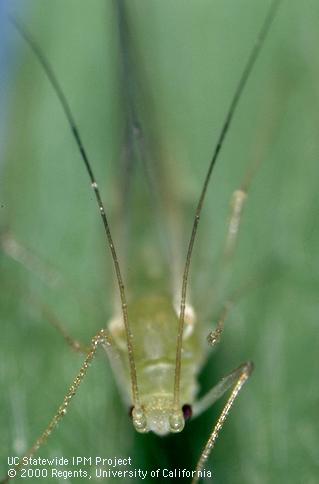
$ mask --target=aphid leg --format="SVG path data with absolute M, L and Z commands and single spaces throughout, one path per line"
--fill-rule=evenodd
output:
M 56 287 L 59 281 L 62 281 L 62 277 L 55 270 L 51 268 L 36 255 L 19 242 L 9 230 L 0 234 L 0 247 L 6 255 L 33 274 L 39 277 L 41 281 L 45 283 L 48 287 L 52 288 Z M 88 354 L 89 348 L 85 346 L 75 339 L 71 337 L 67 331 L 49 308 L 38 300 L 35 296 L 31 296 L 32 304 L 39 307 L 46 319 L 63 337 L 72 350 L 85 354 Z
M 52 312 L 48 306 L 41 304 L 41 308 L 46 321 L 50 323 L 62 336 L 70 348 L 74 351 L 82 354 L 86 354 L 89 352 L 90 348 L 84 345 L 76 339 L 72 337 L 58 319 L 56 315 Z
M 114 348 L 111 335 L 109 333 L 106 329 L 102 329 L 92 338 L 91 345 L 84 361 L 79 371 L 63 400 L 56 413 L 44 431 L 37 439 L 31 448 L 26 453 L 23 457 L 27 458 L 33 456 L 41 446 L 45 444 L 48 438 L 62 418 L 66 415 L 70 402 L 75 395 L 86 374 L 88 369 L 96 354 L 97 349 L 99 345 L 105 348 L 109 356 L 113 357 Z M 1 481 L 1 484 L 7 483 L 11 480 L 9 476 L 7 476 Z M 16 470 L 19 470 L 22 466 L 22 464 L 16 465 Z M 20 462 L 24 461 L 20 458 Z
M 227 270 L 225 270 L 225 266 L 229 267 L 234 255 L 238 239 L 243 212 L 245 204 L 252 182 L 265 155 L 266 147 L 270 145 L 273 135 L 276 130 L 278 114 L 271 116 L 263 109 L 261 118 L 271 118 L 266 127 L 263 123 L 259 131 L 263 134 L 256 141 L 253 148 L 253 155 L 242 181 L 240 188 L 233 192 L 230 202 L 231 209 L 229 219 L 224 245 L 222 260 L 222 274 L 221 278 L 227 280 Z M 256 285 L 249 282 L 238 289 L 224 305 L 215 330 L 210 332 L 207 339 L 211 346 L 215 346 L 220 340 L 223 330 L 225 321 L 231 307 L 237 299 L 239 299 L 244 291 Z M 268 109 L 270 103 L 268 99 L 266 105 Z M 222 285 L 219 279 L 218 284 Z
M 36 275 L 46 285 L 51 288 L 58 286 L 62 279 L 61 275 L 54 269 L 47 264 L 36 255 L 29 249 L 22 245 L 10 231 L 7 230 L 0 233 L 0 248 L 6 255 L 18 263 L 30 272 Z
M 212 331 L 208 334 L 207 339 L 208 342 L 212 347 L 219 343 L 224 328 L 224 324 L 230 307 L 231 302 L 227 302 L 229 303 L 225 304 L 220 317 L 218 318 L 217 327 Z
M 193 406 L 193 414 L 194 416 L 198 415 L 204 411 L 223 395 L 227 390 L 233 386 L 233 389 L 230 396 L 219 417 L 201 454 L 197 464 L 195 476 L 193 477 L 192 484 L 196 484 L 200 478 L 200 473 L 203 469 L 208 458 L 214 446 L 220 431 L 221 430 L 233 404 L 241 389 L 245 382 L 247 381 L 253 370 L 253 366 L 252 362 L 246 362 L 227 376 L 225 377 L 215 386 L 201 399 Z
M 276 132 L 280 112 L 269 114 L 269 105 L 273 105 L 272 100 L 267 100 L 265 108 L 261 110 L 261 120 L 268 119 L 266 126 L 264 120 L 261 124 L 259 131 L 261 134 L 256 140 L 253 146 L 253 154 L 241 184 L 240 188 L 234 191 L 231 198 L 231 212 L 228 226 L 223 255 L 225 264 L 233 257 L 237 242 L 244 207 L 250 187 L 262 161 L 266 156 L 267 151 L 272 144 L 274 136 Z
M 231 205 L 231 212 L 228 227 L 225 243 L 224 252 L 224 261 L 228 262 L 231 257 L 233 256 L 237 241 L 243 210 L 247 196 L 247 190 L 243 185 L 241 188 L 236 190 L 233 192 L 230 205 Z

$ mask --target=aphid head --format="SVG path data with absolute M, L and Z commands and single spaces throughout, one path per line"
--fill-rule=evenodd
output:
M 142 407 L 132 409 L 132 418 L 135 429 L 139 432 L 143 433 L 151 431 L 162 436 L 171 433 L 178 433 L 182 431 L 185 425 L 185 421 L 189 419 L 191 415 L 191 405 L 184 405 L 181 410 L 177 411 L 172 408 L 171 400 L 168 401 L 162 398 L 159 399 L 154 399 Z

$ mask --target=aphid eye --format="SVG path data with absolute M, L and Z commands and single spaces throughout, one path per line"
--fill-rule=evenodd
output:
M 128 414 L 131 419 L 132 419 L 133 415 L 134 406 L 133 405 L 131 406 L 130 407 L 128 411 Z
M 191 405 L 187 404 L 184 404 L 182 408 L 182 410 L 184 418 L 185 421 L 189 420 L 192 416 L 192 409 Z

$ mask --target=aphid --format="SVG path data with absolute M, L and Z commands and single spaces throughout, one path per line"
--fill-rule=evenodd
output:
M 136 302 L 128 300 L 122 286 L 122 277 L 118 258 L 115 251 L 115 245 L 111 239 L 107 221 L 95 179 L 92 174 L 91 181 L 105 227 L 117 275 L 121 303 L 109 329 L 110 336 L 106 330 L 99 333 L 94 340 L 89 360 L 92 356 L 98 342 L 104 346 L 109 355 L 117 377 L 123 372 L 124 390 L 127 400 L 131 400 L 134 427 L 141 432 L 151 430 L 161 435 L 169 431 L 178 432 L 183 429 L 185 417 L 189 416 L 192 408 L 195 415 L 212 403 L 227 388 L 234 387 L 225 413 L 252 370 L 249 364 L 244 365 L 220 384 L 208 398 L 199 403 L 194 402 L 195 394 L 195 376 L 200 368 L 204 359 L 207 345 L 197 316 L 187 295 L 188 272 L 192 248 L 205 191 L 203 193 L 195 219 L 190 248 L 183 279 L 183 289 L 180 303 L 178 294 L 168 299 L 165 294 L 157 297 L 147 295 Z M 70 393 L 58 413 L 53 425 L 63 416 L 71 396 L 82 377 L 82 374 L 74 383 Z M 222 329 L 223 313 L 217 330 L 210 335 L 210 343 L 215 344 L 219 339 Z M 83 148 L 71 114 L 66 108 L 76 138 L 83 155 Z M 146 359 L 145 351 L 150 352 L 152 359 L 158 351 L 157 360 L 142 368 L 143 363 Z M 134 143 L 139 147 L 140 140 L 138 136 L 141 131 L 134 119 L 129 128 L 134 127 L 137 133 Z M 201 470 L 207 455 L 205 451 L 198 465 Z M 46 440 L 47 433 L 35 444 L 36 448 Z M 210 447 L 217 436 L 216 430 L 211 436 Z M 112 351 L 119 352 L 118 360 L 114 359 Z M 254 49 L 251 58 L 254 58 L 258 50 Z M 230 226 L 229 235 L 236 224 Z M 270 22 L 268 17 L 265 25 L 268 27 Z M 228 246 L 232 252 L 231 239 Z M 126 323 L 124 332 L 122 320 Z M 275 9 L 272 5 L 271 16 Z M 248 65 L 250 70 L 252 66 L 251 61 Z M 157 333 L 158 325 L 162 330 Z M 165 352 L 165 361 L 161 351 Z M 189 355 L 189 364 L 185 358 Z M 131 389 L 127 388 L 131 381 Z M 222 422 L 226 414 L 222 414 Z M 155 383 L 158 378 L 160 385 Z M 83 160 L 87 163 L 85 154 Z M 181 305 L 176 308 L 176 302 Z M 233 222 L 239 221 L 234 217 Z M 144 337 L 146 342 L 143 348 Z M 196 351 L 197 344 L 200 350 Z M 83 372 L 87 371 L 84 365 Z M 276 7 L 278 2 L 273 2 Z M 177 333 L 179 337 L 176 342 Z

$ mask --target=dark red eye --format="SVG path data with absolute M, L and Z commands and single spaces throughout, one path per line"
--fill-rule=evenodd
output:
M 184 418 L 185 421 L 189 420 L 192 416 L 192 409 L 191 405 L 187 404 L 185 404 L 184 406 L 183 404 L 182 410 Z

